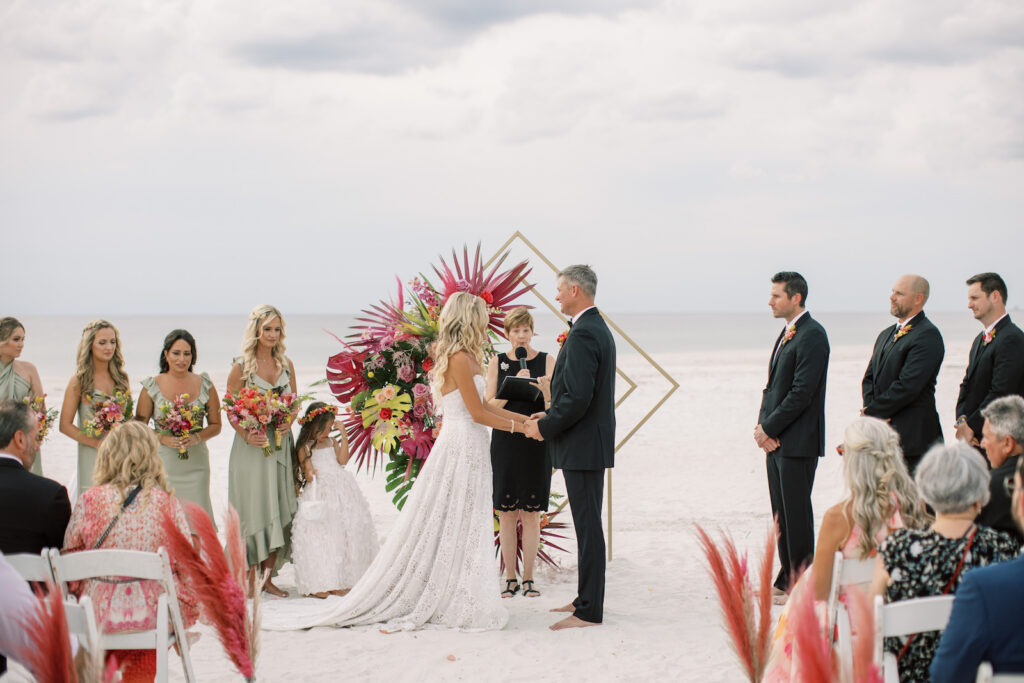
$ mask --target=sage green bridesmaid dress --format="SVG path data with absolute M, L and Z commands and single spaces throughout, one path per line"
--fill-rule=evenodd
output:
M 97 449 L 78 442 L 77 483 L 77 495 L 79 496 L 87 489 L 93 487 L 93 474 L 97 457 Z M 93 418 L 94 412 L 91 403 L 82 400 L 77 413 L 77 427 L 82 431 L 86 423 Z M 101 390 L 93 389 L 91 395 L 94 400 L 101 400 L 106 396 Z
M 31 395 L 31 384 L 30 380 L 14 372 L 14 361 L 7 364 L 0 363 L 0 399 L 7 399 L 21 401 Z M 30 471 L 35 474 L 43 476 L 41 460 L 41 453 L 37 453 L 35 460 Z
M 280 448 L 266 457 L 262 448 L 251 446 L 235 431 L 229 462 L 229 501 L 239 514 L 243 532 L 246 536 L 247 561 L 250 566 L 263 562 L 273 552 L 277 552 L 275 570 L 291 559 L 291 525 L 297 506 L 293 469 L 293 437 L 290 429 L 283 436 Z M 290 374 L 286 360 L 285 368 L 274 385 L 255 375 L 247 381 L 245 386 L 265 392 L 272 389 L 283 393 L 290 392 Z M 273 450 L 275 442 L 273 432 L 268 429 L 267 437 Z M 233 364 L 242 364 L 242 359 L 237 357 Z
M 180 458 L 178 450 L 161 444 L 158 451 L 168 478 L 168 482 L 177 498 L 194 502 L 204 509 L 216 526 L 210 496 L 210 466 L 209 449 L 204 441 L 187 449 L 187 458 Z M 142 385 L 152 399 L 154 409 L 152 421 L 154 425 L 161 413 L 161 405 L 173 403 L 171 399 L 165 397 L 152 376 L 142 380 Z M 213 381 L 206 372 L 200 374 L 201 385 L 198 397 L 194 397 L 192 401 L 207 405 Z

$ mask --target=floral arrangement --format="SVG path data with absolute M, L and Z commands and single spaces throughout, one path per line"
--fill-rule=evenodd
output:
M 41 444 L 48 434 L 51 427 L 57 420 L 59 416 L 59 409 L 45 409 L 45 401 L 46 393 L 41 396 L 35 397 L 26 397 L 22 400 L 33 411 L 37 424 L 37 441 Z
M 993 341 L 997 331 L 993 328 L 992 330 L 983 333 L 983 346 L 986 346 Z
M 568 332 L 567 330 L 563 330 L 556 338 L 556 342 L 560 348 L 564 344 L 567 338 Z
M 94 413 L 93 417 L 84 424 L 82 431 L 87 435 L 96 438 L 101 438 L 115 426 L 133 416 L 133 401 L 130 392 L 116 391 L 113 396 L 105 396 L 101 399 L 96 399 L 92 397 L 87 398 L 86 402 L 91 405 Z
M 429 349 L 437 334 L 440 310 L 450 295 L 461 290 L 480 296 L 488 305 L 490 334 L 495 339 L 501 332 L 505 312 L 519 296 L 530 289 L 522 283 L 530 271 L 525 261 L 506 271 L 498 272 L 508 253 L 504 254 L 488 271 L 484 268 L 478 244 L 471 264 L 468 248 L 464 248 L 461 261 L 453 250 L 451 267 L 443 259 L 433 270 L 437 277 L 436 286 L 423 276 L 414 277 L 404 288 L 400 279 L 396 300 L 380 302 L 363 311 L 347 342 L 340 339 L 344 349 L 329 359 L 326 372 L 328 386 L 338 402 L 349 407 L 350 414 L 344 422 L 352 454 L 361 468 L 365 464 L 375 468 L 380 460 L 385 461 L 386 490 L 393 493 L 393 503 L 401 508 L 437 436 L 441 420 L 433 401 L 428 375 L 434 364 Z
M 252 436 L 265 434 L 268 426 L 271 422 L 270 397 L 271 392 L 263 393 L 252 388 L 244 387 L 236 393 L 226 392 L 223 398 L 223 409 L 231 424 L 247 432 Z M 269 443 L 263 449 L 265 457 L 271 455 L 272 448 Z
M 784 345 L 791 340 L 795 336 L 796 332 L 795 327 L 787 327 L 781 343 L 781 345 Z
M 207 413 L 206 405 L 197 402 L 189 402 L 190 395 L 186 393 L 180 395 L 172 402 L 165 402 L 160 404 L 160 416 L 154 420 L 159 434 L 172 436 L 180 439 L 202 429 L 204 419 Z M 183 460 L 188 459 L 188 448 L 178 447 L 178 458 Z
M 906 325 L 897 332 L 894 338 L 894 342 L 899 340 L 899 339 L 907 334 L 913 327 L 913 325 Z
M 301 395 L 294 393 L 281 393 L 269 392 L 267 397 L 270 416 L 269 427 L 274 431 L 274 444 L 275 450 L 280 450 L 284 433 L 290 430 L 290 425 L 297 417 L 304 402 L 313 397 L 307 394 Z
M 324 405 L 310 411 L 304 416 L 299 417 L 298 421 L 300 425 L 308 423 L 312 421 L 322 414 L 329 413 L 333 416 L 337 416 L 337 410 L 335 407 L 328 405 Z

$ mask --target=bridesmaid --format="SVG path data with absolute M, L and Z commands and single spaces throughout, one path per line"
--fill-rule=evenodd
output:
M 263 449 L 269 442 L 268 434 L 253 436 L 233 425 L 236 432 L 232 446 L 229 465 L 229 501 L 239 513 L 242 526 L 246 533 L 247 557 L 251 572 L 255 572 L 256 565 L 274 572 L 290 559 L 291 523 L 297 508 L 297 501 L 293 478 L 293 439 L 290 429 L 285 431 L 280 449 L 265 457 Z M 247 386 L 263 392 L 271 390 L 279 393 L 296 392 L 295 367 L 285 355 L 285 323 L 279 310 L 269 305 L 259 305 L 251 312 L 242 343 L 242 355 L 234 360 L 227 382 L 227 391 L 234 393 Z M 288 594 L 268 580 L 264 589 L 273 595 L 285 598 Z
M 26 398 L 33 399 L 44 394 L 37 369 L 32 363 L 18 360 L 22 352 L 26 336 L 24 326 L 14 317 L 2 317 L 0 321 L 0 398 L 21 401 Z M 31 470 L 35 474 L 42 476 L 41 454 L 37 454 Z
M 213 522 L 214 518 L 210 496 L 210 469 L 209 450 L 205 442 L 221 432 L 220 401 L 208 373 L 196 374 L 192 371 L 198 355 L 194 338 L 187 330 L 175 329 L 166 336 L 159 361 L 160 375 L 142 380 L 144 391 L 140 392 L 135 418 L 147 424 L 152 417 L 155 428 L 160 418 L 162 405 L 171 404 L 181 395 L 188 394 L 188 403 L 205 406 L 207 426 L 194 429 L 186 438 L 157 434 L 160 445 L 158 451 L 171 488 L 177 498 L 194 502 L 202 507 Z M 180 453 L 180 448 L 187 448 L 185 454 Z
M 87 323 L 83 331 L 77 353 L 77 370 L 67 385 L 60 415 L 59 428 L 62 433 L 78 442 L 77 489 L 75 497 L 93 486 L 93 472 L 100 439 L 86 434 L 81 429 L 93 416 L 92 400 L 98 400 L 111 396 L 118 390 L 130 395 L 129 378 L 125 372 L 119 332 L 110 322 L 100 319 Z M 77 411 L 78 420 L 77 427 L 72 420 Z

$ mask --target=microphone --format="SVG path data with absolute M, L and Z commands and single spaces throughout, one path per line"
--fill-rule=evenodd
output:
M 519 361 L 520 369 L 527 369 L 527 364 L 526 357 L 528 354 L 527 350 L 523 347 L 517 347 L 515 350 L 515 356 Z

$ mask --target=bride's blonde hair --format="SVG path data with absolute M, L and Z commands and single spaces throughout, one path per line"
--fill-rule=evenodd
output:
M 285 322 L 283 316 L 277 308 L 269 305 L 258 305 L 251 312 L 244 334 L 241 348 L 242 356 L 242 371 L 243 379 L 250 380 L 257 372 L 256 350 L 258 345 L 258 340 L 264 323 L 276 317 L 280 320 L 281 328 L 281 334 L 271 353 L 277 365 L 279 371 L 283 372 L 287 366 L 285 354 Z
M 487 339 L 487 325 L 489 319 L 485 302 L 482 298 L 467 292 L 456 292 L 451 295 L 443 307 L 439 317 L 439 333 L 431 349 L 434 365 L 429 374 L 436 401 L 440 395 L 449 363 L 450 356 L 460 351 L 467 351 L 482 367 L 484 359 L 484 346 Z

